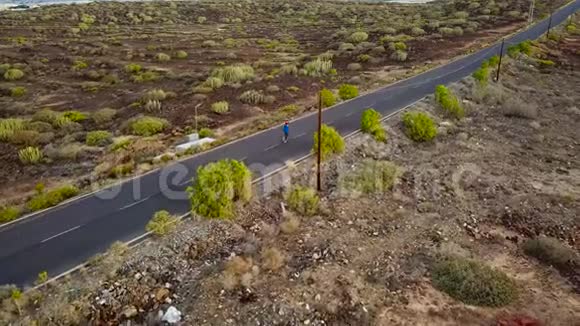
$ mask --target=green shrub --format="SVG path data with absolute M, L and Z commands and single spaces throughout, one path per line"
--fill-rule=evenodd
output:
M 301 108 L 297 105 L 293 104 L 289 104 L 282 107 L 278 110 L 286 117 L 290 117 L 295 115 L 300 109 Z
M 166 92 L 161 89 L 154 89 L 147 91 L 142 97 L 141 102 L 145 103 L 149 101 L 161 101 L 166 99 L 168 95 Z
M 533 257 L 546 264 L 553 266 L 559 270 L 564 271 L 573 270 L 576 266 L 580 266 L 580 259 L 574 250 L 567 247 L 557 239 L 550 237 L 541 236 L 527 240 L 523 245 L 523 249 L 526 254 Z
M 247 90 L 249 91 L 246 91 L 240 95 L 239 100 L 244 103 L 257 105 L 258 104 L 265 103 L 265 99 L 266 99 L 262 91 L 251 90 Z
M 14 88 L 10 88 L 10 93 L 11 97 L 21 97 L 25 95 L 27 91 L 28 90 L 24 87 L 12 87 Z
M 0 208 L 0 223 L 6 223 L 11 221 L 14 220 L 19 217 L 21 213 L 19 209 L 17 207 L 13 206 L 7 206 L 9 207 Z
M 387 135 L 385 130 L 382 126 L 381 121 L 381 114 L 373 109 L 369 108 L 363 112 L 361 119 L 361 130 L 365 133 L 371 134 L 377 141 L 381 142 L 385 142 L 387 139 Z
M 248 202 L 252 196 L 251 173 L 244 163 L 233 160 L 226 159 L 199 167 L 197 171 L 197 176 L 194 180 L 193 184 L 188 190 L 192 206 L 192 212 L 207 218 L 231 218 L 233 215 L 234 201 Z
M 441 106 L 446 113 L 456 118 L 456 119 L 460 119 L 464 117 L 465 113 L 464 109 L 459 100 L 448 88 L 443 85 L 437 85 L 435 92 L 435 99 Z
M 439 34 L 441 34 L 443 36 L 450 36 L 454 35 L 454 32 L 452 28 L 447 27 L 443 27 L 438 29 Z
M 112 121 L 116 114 L 116 110 L 109 108 L 104 108 L 99 110 L 92 114 L 92 118 L 97 125 L 102 125 L 108 122 Z
M 164 53 L 158 53 L 155 57 L 157 61 L 162 62 L 166 62 L 171 60 L 171 57 L 168 55 Z
M 202 84 L 212 89 L 216 89 L 221 87 L 224 85 L 224 81 L 221 78 L 217 77 L 210 77 Z M 200 92 L 203 93 L 205 92 Z
M 145 71 L 133 76 L 132 79 L 135 83 L 142 83 L 155 81 L 159 79 L 159 75 L 156 72 L 152 71 Z
M 86 114 L 78 111 L 67 111 L 63 113 L 62 112 L 62 117 L 74 122 L 80 122 L 85 120 L 89 117 Z
M 396 50 L 402 51 L 406 51 L 407 49 L 407 45 L 403 42 L 392 42 L 390 43 L 389 44 L 389 48 L 393 51 L 398 51 Z
M 88 68 L 88 64 L 84 61 L 80 60 L 75 60 L 72 67 L 73 70 L 78 71 Z
M 124 176 L 129 175 L 134 171 L 134 163 L 132 162 L 127 162 L 129 163 L 120 164 L 115 166 L 110 169 L 109 173 L 109 177 L 116 178 L 120 178 Z
M 488 66 L 493 67 L 497 66 L 499 63 L 500 57 L 497 55 L 493 55 L 488 61 Z
M 198 18 L 197 16 L 197 21 L 199 24 L 203 24 L 207 19 L 207 18 L 203 16 L 199 16 Z
M 96 131 L 92 131 L 86 134 L 86 144 L 90 146 L 104 146 L 110 144 L 112 140 L 112 135 L 110 132 L 103 130 L 100 130 Z
M 188 57 L 188 53 L 186 51 L 180 50 L 178 51 L 177 51 L 175 55 L 176 57 L 176 58 L 180 59 L 184 59 Z
M 17 131 L 24 130 L 25 126 L 24 120 L 17 118 L 9 118 L 7 119 L 0 119 L 0 141 L 8 141 L 12 138 L 13 134 Z
M 341 189 L 367 194 L 385 192 L 391 190 L 395 183 L 399 174 L 399 169 L 394 163 L 387 161 L 378 161 L 370 159 L 366 159 L 350 173 L 345 175 L 340 178 L 339 183 Z
M 146 224 L 146 230 L 158 236 L 163 236 L 174 230 L 178 223 L 179 223 L 179 219 L 176 217 L 171 215 L 168 211 L 164 210 L 160 210 L 155 213 L 150 221 Z
M 45 283 L 48 279 L 48 273 L 47 271 L 43 271 L 38 274 L 37 279 L 35 282 L 37 285 Z
M 365 41 L 368 39 L 368 35 L 366 32 L 358 31 L 359 32 L 355 32 L 350 35 L 349 40 L 354 43 L 360 43 Z
M 137 118 L 130 122 L 129 128 L 132 134 L 142 136 L 151 136 L 159 133 L 165 130 L 170 125 L 168 121 L 164 119 L 146 116 Z
M 60 114 L 54 122 L 54 126 L 61 129 L 66 130 L 70 130 L 77 129 L 79 124 L 72 121 L 66 117 Z
M 314 215 L 318 212 L 319 208 L 319 197 L 315 190 L 311 188 L 299 186 L 296 186 L 286 193 L 286 200 L 290 209 L 304 216 L 310 216 Z
M 317 59 L 309 62 L 304 65 L 304 74 L 307 76 L 316 77 L 323 76 L 323 75 L 328 73 L 332 67 L 332 61 L 330 60 L 325 60 L 320 58 L 317 58 Z
M 406 51 L 399 50 L 395 50 L 390 56 L 391 59 L 396 61 L 403 62 L 407 60 L 408 54 Z
M 509 46 L 507 52 L 510 57 L 515 58 L 516 58 L 519 53 L 522 53 L 528 56 L 532 56 L 532 44 L 530 40 L 527 40 L 515 45 Z
M 427 33 L 425 31 L 421 28 L 417 27 L 413 27 L 411 30 L 411 35 L 416 36 L 421 36 Z
M 229 112 L 229 103 L 226 101 L 220 101 L 212 104 L 211 107 L 212 111 L 219 114 L 224 114 L 228 112 Z
M 27 147 L 23 149 L 21 149 L 18 153 L 19 158 L 22 164 L 35 164 L 39 163 L 42 159 L 43 157 L 43 153 L 39 148 L 35 147 Z
M 211 74 L 211 77 L 217 77 L 221 79 L 226 83 L 238 83 L 243 82 L 247 80 L 253 79 L 255 75 L 254 70 L 251 66 L 247 65 L 240 64 L 236 65 L 222 67 L 214 69 Z
M 322 106 L 326 108 L 327 107 L 334 106 L 332 105 L 336 104 L 336 98 L 332 91 L 329 90 L 325 88 L 320 91 L 320 96 L 322 99 Z
M 214 137 L 214 134 L 212 130 L 208 128 L 203 128 L 199 130 L 198 134 L 200 138 L 203 138 Z
M 70 185 L 65 185 L 47 192 L 43 192 L 39 193 L 31 199 L 26 203 L 26 207 L 31 211 L 36 211 L 48 208 L 57 205 L 63 201 L 78 195 L 79 191 L 77 187 Z
M 142 70 L 142 66 L 138 64 L 134 63 L 130 63 L 125 66 L 125 71 L 128 73 L 138 73 Z
M 12 81 L 21 79 L 25 76 L 24 72 L 19 69 L 15 68 L 10 68 L 12 69 L 8 69 L 4 74 L 4 79 L 7 80 Z
M 280 73 L 284 74 L 293 75 L 297 75 L 298 73 L 298 69 L 296 65 L 292 64 L 285 64 L 280 67 Z
M 338 92 L 339 96 L 342 100 L 346 100 L 354 98 L 358 96 L 358 89 L 355 85 L 347 84 L 343 84 L 339 86 Z
M 361 62 L 368 62 L 371 58 L 371 56 L 367 54 L 360 54 L 357 58 L 358 61 Z
M 432 273 L 432 278 L 434 286 L 438 289 L 448 294 L 452 297 L 467 304 L 481 306 L 498 307 L 507 305 L 517 298 L 517 291 L 516 284 L 505 273 L 491 268 L 478 262 L 459 258 L 447 258 L 435 264 Z
M 490 72 L 489 69 L 489 63 L 485 62 L 481 65 L 481 67 L 476 70 L 472 75 L 475 80 L 481 85 L 486 85 L 488 81 Z
M 321 146 L 321 159 L 324 160 L 334 154 L 339 154 L 343 152 L 345 148 L 345 143 L 341 135 L 332 127 L 323 124 L 321 132 L 322 133 Z M 313 152 L 317 154 L 318 148 L 318 132 L 314 132 L 314 137 Z
M 555 66 L 555 62 L 551 60 L 537 59 L 536 61 L 539 65 L 539 66 L 543 68 L 547 68 Z
M 405 126 L 406 133 L 412 140 L 420 142 L 425 141 L 429 141 L 433 139 L 437 134 L 437 130 L 434 122 L 426 113 L 420 112 L 408 112 L 403 115 L 402 119 Z

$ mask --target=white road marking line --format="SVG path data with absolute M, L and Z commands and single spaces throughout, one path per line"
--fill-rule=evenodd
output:
M 348 117 L 354 114 L 356 112 L 352 111 L 345 116 L 346 117 Z
M 249 157 L 246 156 L 242 158 L 238 161 L 244 161 Z
M 276 145 L 273 145 L 269 147 L 268 146 L 265 150 L 264 148 L 264 151 L 267 151 L 276 147 L 280 145 L 278 144 L 274 144 Z
M 122 207 L 121 209 L 118 210 L 123 210 L 139 204 L 142 202 L 143 202 L 149 199 L 151 196 L 148 197 L 143 199 L 127 205 Z
M 70 232 L 81 227 L 81 225 L 79 225 L 77 226 L 72 228 L 55 235 L 45 239 L 40 242 L 43 243 L 60 236 Z
M 191 180 L 186 180 L 186 181 L 179 183 L 178 186 L 181 186 L 187 184 L 191 182 Z
M 294 137 L 292 137 L 292 139 L 296 139 L 301 137 L 307 134 L 306 133 L 305 131 L 304 133 L 302 133 Z

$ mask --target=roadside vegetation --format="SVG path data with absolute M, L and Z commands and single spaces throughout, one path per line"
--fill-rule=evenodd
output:
M 382 118 L 380 113 L 373 109 L 369 108 L 364 111 L 361 118 L 361 128 L 362 132 L 372 135 L 374 139 L 380 142 L 386 142 L 388 137 L 386 131 L 380 122 Z
M 252 197 L 251 173 L 244 163 L 233 160 L 222 160 L 198 168 L 196 177 L 193 181 L 193 185 L 188 190 L 192 206 L 192 212 L 206 218 L 212 218 L 227 219 L 233 217 L 235 202 L 247 203 Z
M 321 135 L 322 133 L 320 156 L 321 154 L 321 160 L 325 160 L 329 158 L 333 155 L 339 154 L 343 152 L 345 148 L 345 144 L 344 140 L 340 134 L 334 128 L 327 125 L 323 124 L 321 128 Z M 317 131 L 314 134 L 312 153 L 318 153 L 319 136 Z

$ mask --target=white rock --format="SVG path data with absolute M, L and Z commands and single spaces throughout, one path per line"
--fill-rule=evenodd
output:
M 181 321 L 181 317 L 182 313 L 176 308 L 174 306 L 170 306 L 165 313 L 162 318 L 162 321 L 164 321 L 171 324 L 174 324 L 180 321 Z

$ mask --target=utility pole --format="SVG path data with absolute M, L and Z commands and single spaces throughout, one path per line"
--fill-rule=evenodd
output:
M 550 34 L 550 32 L 552 25 L 552 18 L 553 12 L 550 13 L 550 14 L 548 26 L 546 37 L 549 38 Z
M 501 64 L 502 62 L 504 45 L 505 41 L 505 38 L 502 38 L 502 41 L 499 56 L 499 60 L 497 69 L 496 82 L 498 82 L 500 77 Z
M 321 190 L 321 150 L 322 136 L 321 132 L 322 126 L 322 99 L 321 92 L 319 92 L 318 97 L 319 97 L 318 106 L 318 131 L 317 158 L 317 189 L 319 193 Z
M 531 24 L 533 21 L 534 12 L 535 8 L 535 0 L 531 0 L 529 11 L 529 23 Z
M 197 134 L 199 132 L 198 125 L 198 107 L 201 106 L 201 103 L 197 104 L 194 108 L 195 112 L 195 130 Z

